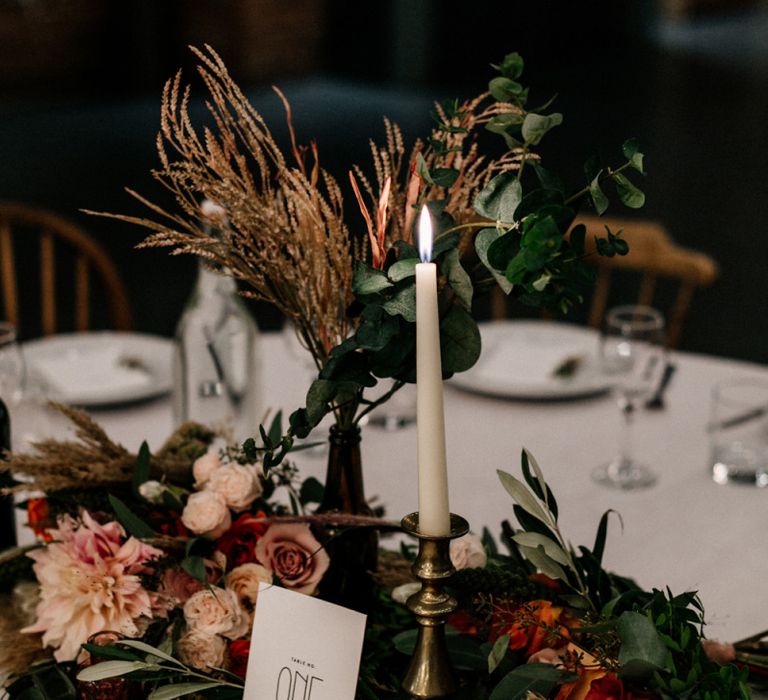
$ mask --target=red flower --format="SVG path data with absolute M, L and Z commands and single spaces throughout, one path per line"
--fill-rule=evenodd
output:
M 217 549 L 223 553 L 227 559 L 226 569 L 230 570 L 235 567 L 256 561 L 255 548 L 257 543 L 265 533 L 269 526 L 263 519 L 267 516 L 263 511 L 259 511 L 255 516 L 249 513 L 245 513 L 239 516 L 217 542 Z
M 52 541 L 53 537 L 48 531 L 49 528 L 55 527 L 55 523 L 51 521 L 48 502 L 45 498 L 30 498 L 27 502 L 27 509 L 28 525 L 34 532 L 36 536 L 48 543 Z
M 588 692 L 585 697 L 585 700 L 624 700 L 625 696 L 623 683 L 614 673 L 608 673 L 602 677 L 591 681 Z
M 229 671 L 243 679 L 245 679 L 248 663 L 250 647 L 250 639 L 239 639 L 229 643 Z
M 158 531 L 164 535 L 171 537 L 189 538 L 191 534 L 181 520 L 179 514 L 175 511 L 169 511 L 166 513 L 155 511 L 151 513 L 151 517 Z M 155 523 L 156 518 L 159 522 Z

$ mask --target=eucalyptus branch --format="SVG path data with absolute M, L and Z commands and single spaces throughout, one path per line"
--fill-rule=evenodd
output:
M 357 415 L 354 422 L 358 424 L 363 417 L 380 405 L 387 401 L 400 389 L 407 383 L 401 380 L 396 380 L 388 391 L 380 397 L 374 400 L 367 402 L 367 406 Z
M 632 162 L 628 161 L 626 163 L 615 170 L 607 167 L 605 175 L 598 177 L 598 183 L 603 182 L 614 177 L 615 175 L 620 174 L 627 169 L 632 166 Z M 565 200 L 565 205 L 571 204 L 579 199 L 583 196 L 589 193 L 590 187 L 588 185 L 572 195 Z

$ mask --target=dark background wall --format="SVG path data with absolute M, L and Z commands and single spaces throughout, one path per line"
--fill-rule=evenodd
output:
M 195 65 L 187 44 L 213 44 L 281 139 L 285 139 L 281 106 L 267 86 L 277 81 L 292 101 L 299 137 L 318 141 L 324 165 L 341 177 L 352 162 L 367 162 L 368 137 L 381 137 L 383 113 L 399 121 L 409 141 L 429 131 L 432 100 L 481 92 L 492 73 L 488 65 L 514 49 L 524 54 L 533 104 L 555 94 L 565 122 L 547 138 L 543 154 L 550 166 L 579 184 L 583 160 L 595 150 L 610 158 L 628 136 L 639 136 L 647 156 L 646 207 L 639 215 L 662 220 L 680 243 L 706 251 L 721 263 L 721 277 L 714 287 L 698 293 L 683 336 L 684 349 L 768 362 L 765 272 L 768 268 L 768 182 L 763 165 L 767 149 L 768 18 L 759 3 L 692 0 L 632 0 L 511 2 L 414 0 L 368 3 L 339 0 L 121 0 L 0 0 L 0 198 L 26 201 L 63 213 L 84 225 L 114 256 L 129 288 L 139 330 L 171 335 L 192 283 L 195 262 L 156 251 L 133 251 L 142 232 L 129 226 L 83 215 L 80 208 L 136 213 L 142 210 L 123 190 L 124 185 L 156 195 L 149 171 L 157 163 L 154 148 L 162 83 L 180 67 L 191 77 Z M 255 311 L 261 324 L 276 324 L 275 316 L 262 306 Z

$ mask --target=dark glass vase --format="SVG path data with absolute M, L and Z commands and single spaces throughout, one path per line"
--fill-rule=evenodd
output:
M 16 546 L 14 500 L 12 496 L 0 496 L 0 551 Z M 4 451 L 11 451 L 11 430 L 9 413 L 5 403 L 0 398 L 0 460 Z M 14 482 L 11 474 L 0 474 L 0 488 L 13 486 Z
M 331 560 L 330 566 L 321 583 L 320 590 L 323 599 L 367 613 L 373 599 L 374 585 L 372 574 L 377 570 L 378 552 L 378 533 L 375 529 L 366 527 L 327 528 L 323 534 L 323 542 Z M 330 430 L 330 446 L 323 501 L 318 512 L 339 512 L 360 515 L 372 515 L 372 511 L 365 500 L 360 449 L 360 428 L 356 427 L 344 429 L 334 425 Z

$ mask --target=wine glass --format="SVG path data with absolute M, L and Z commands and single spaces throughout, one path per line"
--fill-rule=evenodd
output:
M 656 480 L 656 476 L 647 466 L 636 461 L 632 449 L 632 424 L 638 402 L 650 394 L 659 383 L 665 364 L 664 331 L 665 325 L 663 315 L 657 310 L 643 305 L 626 305 L 610 309 L 606 316 L 600 347 L 601 370 L 609 379 L 623 417 L 623 422 L 619 453 L 614 459 L 594 470 L 593 477 L 598 483 L 627 490 L 651 486 Z

